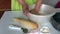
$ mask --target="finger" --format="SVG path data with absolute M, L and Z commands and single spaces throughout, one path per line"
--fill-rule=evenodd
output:
M 23 11 L 23 14 L 26 16 L 28 16 L 28 12 L 27 11 Z
M 28 17 L 28 13 L 24 13 L 24 15 Z

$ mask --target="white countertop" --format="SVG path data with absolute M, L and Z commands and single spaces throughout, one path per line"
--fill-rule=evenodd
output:
M 13 12 L 7 11 L 9 12 L 5 12 L 0 21 L 0 34 L 22 34 L 22 32 L 20 31 L 10 30 L 8 27 L 9 25 L 14 23 L 12 19 L 12 18 L 17 17 L 19 17 L 27 19 L 27 17 L 22 14 L 24 13 L 20 12 Z M 50 30 L 50 34 L 60 34 L 60 32 L 58 31 L 54 28 L 53 27 L 50 23 L 47 25 L 46 25 Z

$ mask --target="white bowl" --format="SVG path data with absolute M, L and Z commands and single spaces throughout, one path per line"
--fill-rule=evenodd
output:
M 55 10 L 56 9 L 48 5 L 42 4 L 42 5 L 39 12 L 41 15 L 37 15 L 30 13 L 29 14 L 28 18 L 32 21 L 37 22 L 39 24 L 43 23 L 43 24 L 48 22 L 49 20 L 50 22 L 51 17 L 56 13 Z M 35 5 L 29 7 L 31 8 L 29 9 L 33 9 Z

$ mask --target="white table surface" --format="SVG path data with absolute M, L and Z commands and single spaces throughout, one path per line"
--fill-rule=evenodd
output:
M 27 17 L 22 14 L 24 13 L 20 12 L 13 12 L 7 11 L 9 12 L 5 12 L 0 21 L 0 34 L 22 34 L 22 32 L 21 31 L 17 31 L 9 29 L 8 27 L 9 25 L 14 23 L 12 19 L 15 17 L 19 17 L 27 19 Z M 54 28 L 53 27 L 50 23 L 47 25 L 46 26 L 50 29 L 50 33 L 53 34 L 60 34 L 60 32 L 58 31 Z

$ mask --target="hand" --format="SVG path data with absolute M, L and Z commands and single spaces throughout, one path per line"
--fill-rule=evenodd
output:
M 35 14 L 40 15 L 39 12 L 42 2 L 42 0 L 37 0 L 35 8 L 32 10 L 32 13 Z
M 37 14 L 38 16 L 39 12 L 37 10 L 34 9 L 32 10 L 31 11 L 32 14 Z
M 23 10 L 23 14 L 27 16 L 28 16 L 28 13 L 29 9 L 28 5 L 24 5 L 22 6 Z
M 22 6 L 24 15 L 28 16 L 28 12 L 29 10 L 28 5 L 23 1 L 25 0 L 17 0 Z

